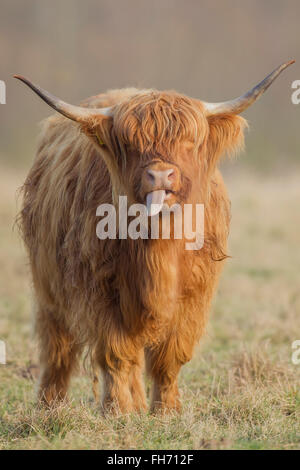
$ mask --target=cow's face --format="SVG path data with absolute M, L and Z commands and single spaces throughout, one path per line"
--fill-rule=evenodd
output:
M 147 205 L 149 214 L 153 215 L 155 205 L 157 211 L 165 204 L 169 206 L 188 202 L 192 191 L 201 182 L 205 157 L 206 142 L 209 132 L 208 123 L 200 104 L 173 92 L 161 93 L 152 91 L 147 93 L 136 95 L 115 108 L 110 122 L 109 143 L 107 149 L 101 146 L 104 153 L 108 149 L 109 153 L 104 157 L 110 170 L 113 186 L 116 185 L 116 194 L 126 194 L 130 203 L 142 203 Z

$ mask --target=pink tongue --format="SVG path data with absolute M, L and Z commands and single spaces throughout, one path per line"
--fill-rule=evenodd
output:
M 166 195 L 166 191 L 164 190 L 157 190 L 147 194 L 146 201 L 147 208 L 148 214 L 149 216 L 153 216 L 159 213 L 164 203 L 164 202 Z

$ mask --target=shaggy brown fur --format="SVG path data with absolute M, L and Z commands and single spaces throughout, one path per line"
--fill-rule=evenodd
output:
M 127 412 L 146 409 L 146 401 L 142 379 L 144 360 L 154 381 L 151 409 L 180 409 L 177 379 L 181 366 L 191 359 L 194 346 L 203 334 L 211 301 L 226 254 L 230 215 L 229 202 L 222 178 L 217 168 L 218 158 L 225 152 L 233 152 L 243 145 L 244 119 L 235 115 L 206 117 L 202 103 L 176 93 L 147 90 L 125 89 L 90 98 L 83 105 L 90 107 L 114 106 L 112 116 L 94 120 L 81 125 L 57 115 L 49 118 L 44 123 L 36 158 L 24 185 L 24 203 L 21 215 L 21 228 L 29 254 L 36 300 L 36 329 L 40 342 L 41 375 L 39 394 L 47 403 L 65 396 L 71 375 L 83 348 L 88 347 L 93 361 L 102 369 L 104 382 L 103 408 Z M 200 251 L 185 251 L 185 240 L 141 240 L 99 240 L 96 235 L 96 207 L 103 203 L 113 203 L 118 207 L 118 195 L 128 195 L 128 203 L 144 202 L 143 183 L 144 167 L 150 167 L 154 161 L 179 170 L 181 185 L 174 197 L 178 203 L 203 203 L 205 207 L 205 243 Z M 93 388 L 97 389 L 97 373 Z

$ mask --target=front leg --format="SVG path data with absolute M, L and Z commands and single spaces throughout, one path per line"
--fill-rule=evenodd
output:
M 146 411 L 147 407 L 145 389 L 142 375 L 143 371 L 144 361 L 144 350 L 140 350 L 138 357 L 138 362 L 132 366 L 130 374 L 130 387 L 133 403 L 134 408 L 137 412 L 141 412 Z
M 171 376 L 162 375 L 154 378 L 153 391 L 152 390 L 151 411 L 153 412 L 157 412 L 161 411 L 166 412 L 172 412 L 170 411 L 181 412 L 181 406 L 180 397 L 179 393 L 177 379 L 180 368 L 175 376 L 171 377 Z
M 100 337 L 96 352 L 97 362 L 103 373 L 104 386 L 102 404 L 105 412 L 120 413 L 129 413 L 136 410 L 144 409 L 146 405 L 145 397 L 141 375 L 142 366 L 141 355 L 141 347 L 137 347 L 132 338 L 123 331 L 117 330 L 110 330 L 106 329 L 105 336 Z
M 166 412 L 174 411 L 179 412 L 181 409 L 180 397 L 178 387 L 178 375 L 183 364 L 187 362 L 191 359 L 193 347 L 193 342 L 184 344 L 176 335 L 172 335 L 163 342 L 146 351 L 146 357 L 147 371 L 152 377 L 154 382 L 153 386 L 151 406 L 151 412 L 161 411 Z
M 102 404 L 104 412 L 109 412 L 116 414 L 125 413 L 123 414 L 131 413 L 134 409 L 133 401 L 129 381 L 129 374 L 131 366 L 128 362 L 124 361 L 119 364 L 119 369 L 111 368 L 107 366 L 102 367 L 104 383 L 104 390 Z
M 153 379 L 153 384 L 151 402 L 151 412 L 157 412 L 161 411 L 166 412 L 175 411 L 180 413 L 181 409 L 180 397 L 178 387 L 178 375 L 182 364 L 162 364 L 161 370 L 159 367 L 153 367 L 157 362 L 158 357 L 153 352 L 148 355 L 147 366 L 149 372 Z

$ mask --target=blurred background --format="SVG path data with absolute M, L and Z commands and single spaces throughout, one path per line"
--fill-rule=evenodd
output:
M 125 448 L 176 449 L 205 448 L 236 448 L 241 449 L 300 448 L 300 366 L 291 364 L 292 342 L 300 337 L 300 255 L 299 244 L 300 222 L 300 162 L 299 153 L 300 107 L 291 103 L 292 81 L 300 79 L 299 0 L 30 0 L 0 0 L 0 79 L 5 81 L 7 90 L 6 105 L 0 105 L 0 340 L 5 341 L 7 349 L 7 364 L 0 366 L 0 449 Z M 232 258 L 227 262 L 214 303 L 207 333 L 189 364 L 184 367 L 180 379 L 184 410 L 183 415 L 165 422 L 147 416 L 122 422 L 111 420 L 103 421 L 92 398 L 90 379 L 82 372 L 75 379 L 75 386 L 71 387 L 72 414 L 68 408 L 57 415 L 45 414 L 36 407 L 34 386 L 38 373 L 38 356 L 32 336 L 32 297 L 28 259 L 14 222 L 21 203 L 17 190 L 22 184 L 34 157 L 39 122 L 54 112 L 24 85 L 11 77 L 14 73 L 22 74 L 64 100 L 76 104 L 87 97 L 112 88 L 130 86 L 170 89 L 208 101 L 221 101 L 239 96 L 256 84 L 280 64 L 294 58 L 297 62 L 283 73 L 260 100 L 243 114 L 251 126 L 246 136 L 246 151 L 235 161 L 223 162 L 223 172 L 232 204 L 232 220 L 228 253 Z
M 300 4 L 298 0 L 228 0 L 224 2 L 220 0 L 151 0 L 113 0 L 55 0 L 44 2 L 37 0 L 2 0 L 0 7 L 0 79 L 7 83 L 7 105 L 0 105 L 0 159 L 10 166 L 27 168 L 33 157 L 39 121 L 51 113 L 50 109 L 21 84 L 12 78 L 13 73 L 23 74 L 61 98 L 74 104 L 91 95 L 113 88 L 128 86 L 174 89 L 185 94 L 209 101 L 225 100 L 240 95 L 258 82 L 281 63 L 294 58 L 297 62 L 280 77 L 262 99 L 244 114 L 250 123 L 246 152 L 231 171 L 247 166 L 264 173 L 294 169 L 299 164 L 299 108 L 291 103 L 291 82 L 300 78 L 300 64 L 299 57 L 300 43 L 299 24 Z

